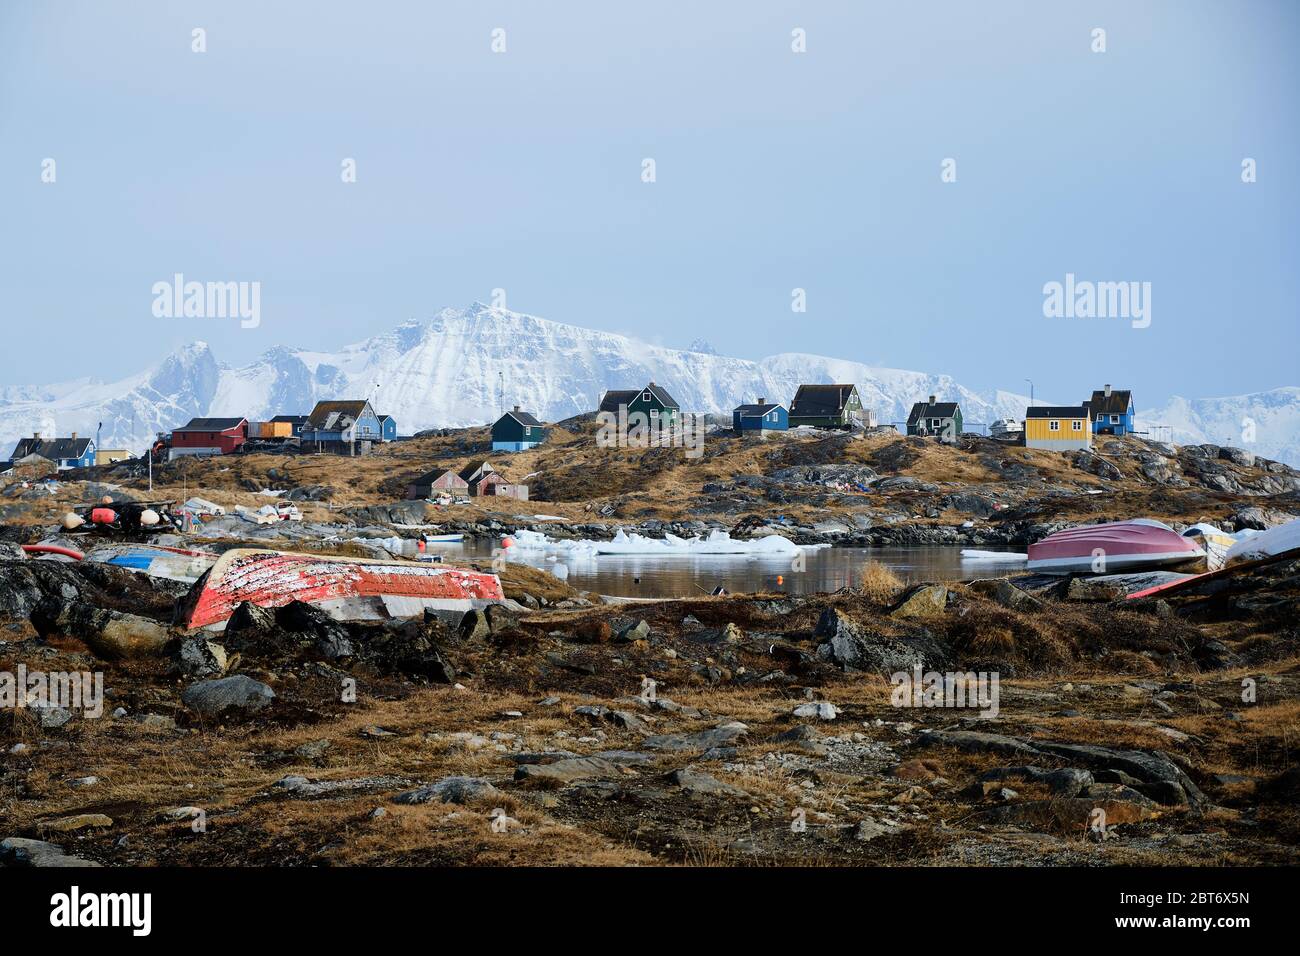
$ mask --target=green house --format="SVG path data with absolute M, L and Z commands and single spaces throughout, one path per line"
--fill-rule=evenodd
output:
M 855 385 L 849 384 L 801 384 L 789 408 L 789 427 L 809 426 L 821 428 L 847 429 L 857 426 L 869 426 L 874 424 L 870 413 L 864 410 Z
M 524 451 L 537 446 L 545 440 L 546 432 L 544 425 L 530 413 L 522 410 L 517 404 L 513 410 L 502 415 L 491 427 L 492 450 L 511 452 Z
M 642 390 L 612 390 L 605 393 L 599 408 L 600 412 L 618 415 L 620 407 L 626 407 L 628 419 L 639 413 L 645 416 L 647 422 L 658 421 L 659 427 L 664 428 L 679 424 L 681 412 L 678 402 L 663 388 L 652 381 Z

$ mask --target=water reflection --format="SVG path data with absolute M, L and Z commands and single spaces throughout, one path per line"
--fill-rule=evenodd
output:
M 960 546 L 904 548 L 824 548 L 802 551 L 803 566 L 800 571 L 787 556 L 711 556 L 607 555 L 575 560 L 564 554 L 550 556 L 536 551 L 515 553 L 514 559 L 564 577 L 572 587 L 611 595 L 641 597 L 682 597 L 709 593 L 718 585 L 732 592 L 777 591 L 799 594 L 836 590 L 856 583 L 867 560 L 883 563 L 906 582 L 967 580 L 994 576 L 1022 567 L 1024 563 L 962 562 Z M 493 553 L 489 542 L 468 542 L 464 545 L 430 546 L 430 550 L 443 550 L 450 557 L 457 555 L 483 557 Z

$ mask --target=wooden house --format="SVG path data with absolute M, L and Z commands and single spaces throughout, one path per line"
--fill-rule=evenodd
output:
M 1125 435 L 1134 433 L 1134 406 L 1130 390 L 1113 390 L 1110 384 L 1106 384 L 1103 389 L 1094 391 L 1090 399 L 1086 404 L 1089 411 L 1093 433 L 1099 435 Z
M 223 418 L 193 418 L 182 428 L 172 429 L 168 457 L 172 460 L 188 456 L 211 456 L 229 454 L 237 451 L 248 438 L 248 423 L 245 417 L 227 417 Z
M 382 426 L 369 401 L 364 400 L 318 401 L 300 432 L 305 451 L 308 444 L 338 446 L 343 445 L 350 446 L 360 443 L 368 448 L 370 443 L 383 441 Z
M 962 413 L 959 404 L 955 402 L 939 402 L 936 395 L 930 395 L 927 401 L 914 403 L 907 419 L 906 430 L 907 435 L 936 436 L 946 441 L 953 441 L 962 433 L 963 427 Z
M 76 468 L 90 467 L 96 464 L 96 447 L 93 439 L 79 437 L 74 431 L 69 438 L 43 439 L 40 433 L 34 433 L 33 437 L 20 439 L 14 449 L 11 459 L 15 462 L 28 456 L 35 455 L 54 463 L 58 470 L 66 470 Z
M 1029 407 L 1025 419 L 1025 447 L 1063 451 L 1091 448 L 1092 431 L 1089 426 L 1089 409 L 1087 405 L 1062 407 L 1052 406 Z
M 759 397 L 756 403 L 739 405 L 733 411 L 733 430 L 740 436 L 763 438 L 769 433 L 786 431 L 789 426 L 789 413 L 785 406 L 778 403 L 767 403 L 765 398 Z
M 679 403 L 662 387 L 651 381 L 646 387 L 638 391 L 609 391 L 604 394 L 598 411 L 619 416 L 621 408 L 626 408 L 628 418 L 638 414 L 645 416 L 645 422 L 655 424 L 660 428 L 674 427 L 680 420 L 681 411 Z
M 874 418 L 863 406 L 855 384 L 804 384 L 799 386 L 788 410 L 788 427 L 793 428 L 803 426 L 833 429 L 847 429 L 855 427 L 869 427 L 874 424 Z
M 469 485 L 455 470 L 435 469 L 416 479 L 407 488 L 406 498 L 411 499 L 424 499 L 436 497 L 441 494 L 458 495 L 469 495 Z
M 492 451 L 516 452 L 523 451 L 537 446 L 545 440 L 546 432 L 544 425 L 530 413 L 522 410 L 517 404 L 513 410 L 504 414 L 491 426 Z

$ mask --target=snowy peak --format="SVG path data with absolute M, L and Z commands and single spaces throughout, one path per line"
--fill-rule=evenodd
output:
M 971 390 L 948 375 L 870 366 L 849 360 L 789 352 L 756 361 L 719 356 L 708 343 L 697 339 L 688 349 L 674 349 L 475 302 L 463 309 L 446 308 L 331 352 L 277 346 L 242 368 L 223 367 L 203 341 L 177 349 L 140 374 L 107 385 L 84 379 L 41 386 L 0 388 L 0 456 L 7 455 L 18 438 L 37 430 L 47 434 L 90 433 L 103 421 L 102 446 L 142 449 L 157 431 L 169 430 L 198 415 L 267 418 L 277 414 L 306 414 L 319 399 L 364 396 L 382 413 L 394 415 L 404 435 L 426 428 L 480 425 L 494 420 L 504 408 L 519 404 L 550 422 L 594 409 L 605 390 L 638 387 L 652 380 L 665 388 L 688 410 L 726 415 L 738 403 L 762 397 L 788 404 L 801 383 L 852 382 L 882 423 L 904 422 L 912 404 L 933 394 L 961 402 L 968 426 L 1023 416 L 1028 399 L 1012 392 Z M 1259 394 L 1212 399 L 1176 399 L 1139 419 L 1171 425 L 1175 441 L 1242 444 L 1267 457 L 1300 462 L 1300 388 L 1281 388 Z M 1248 422 L 1254 422 L 1254 442 L 1243 437 Z

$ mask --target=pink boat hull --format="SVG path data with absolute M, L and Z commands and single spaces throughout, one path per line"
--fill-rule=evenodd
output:
M 1093 573 L 1102 574 L 1205 560 L 1205 552 L 1195 540 L 1183 537 L 1162 524 L 1140 520 L 1069 528 L 1052 534 L 1028 548 L 1028 570 L 1049 573 Z
M 457 611 L 505 600 L 499 579 L 494 574 L 428 564 L 343 558 L 250 549 L 228 550 L 196 584 L 182 604 L 182 624 L 189 629 L 221 627 L 245 600 L 261 607 L 278 607 L 297 601 L 318 605 L 335 617 L 344 620 L 371 620 L 415 616 L 427 609 Z

